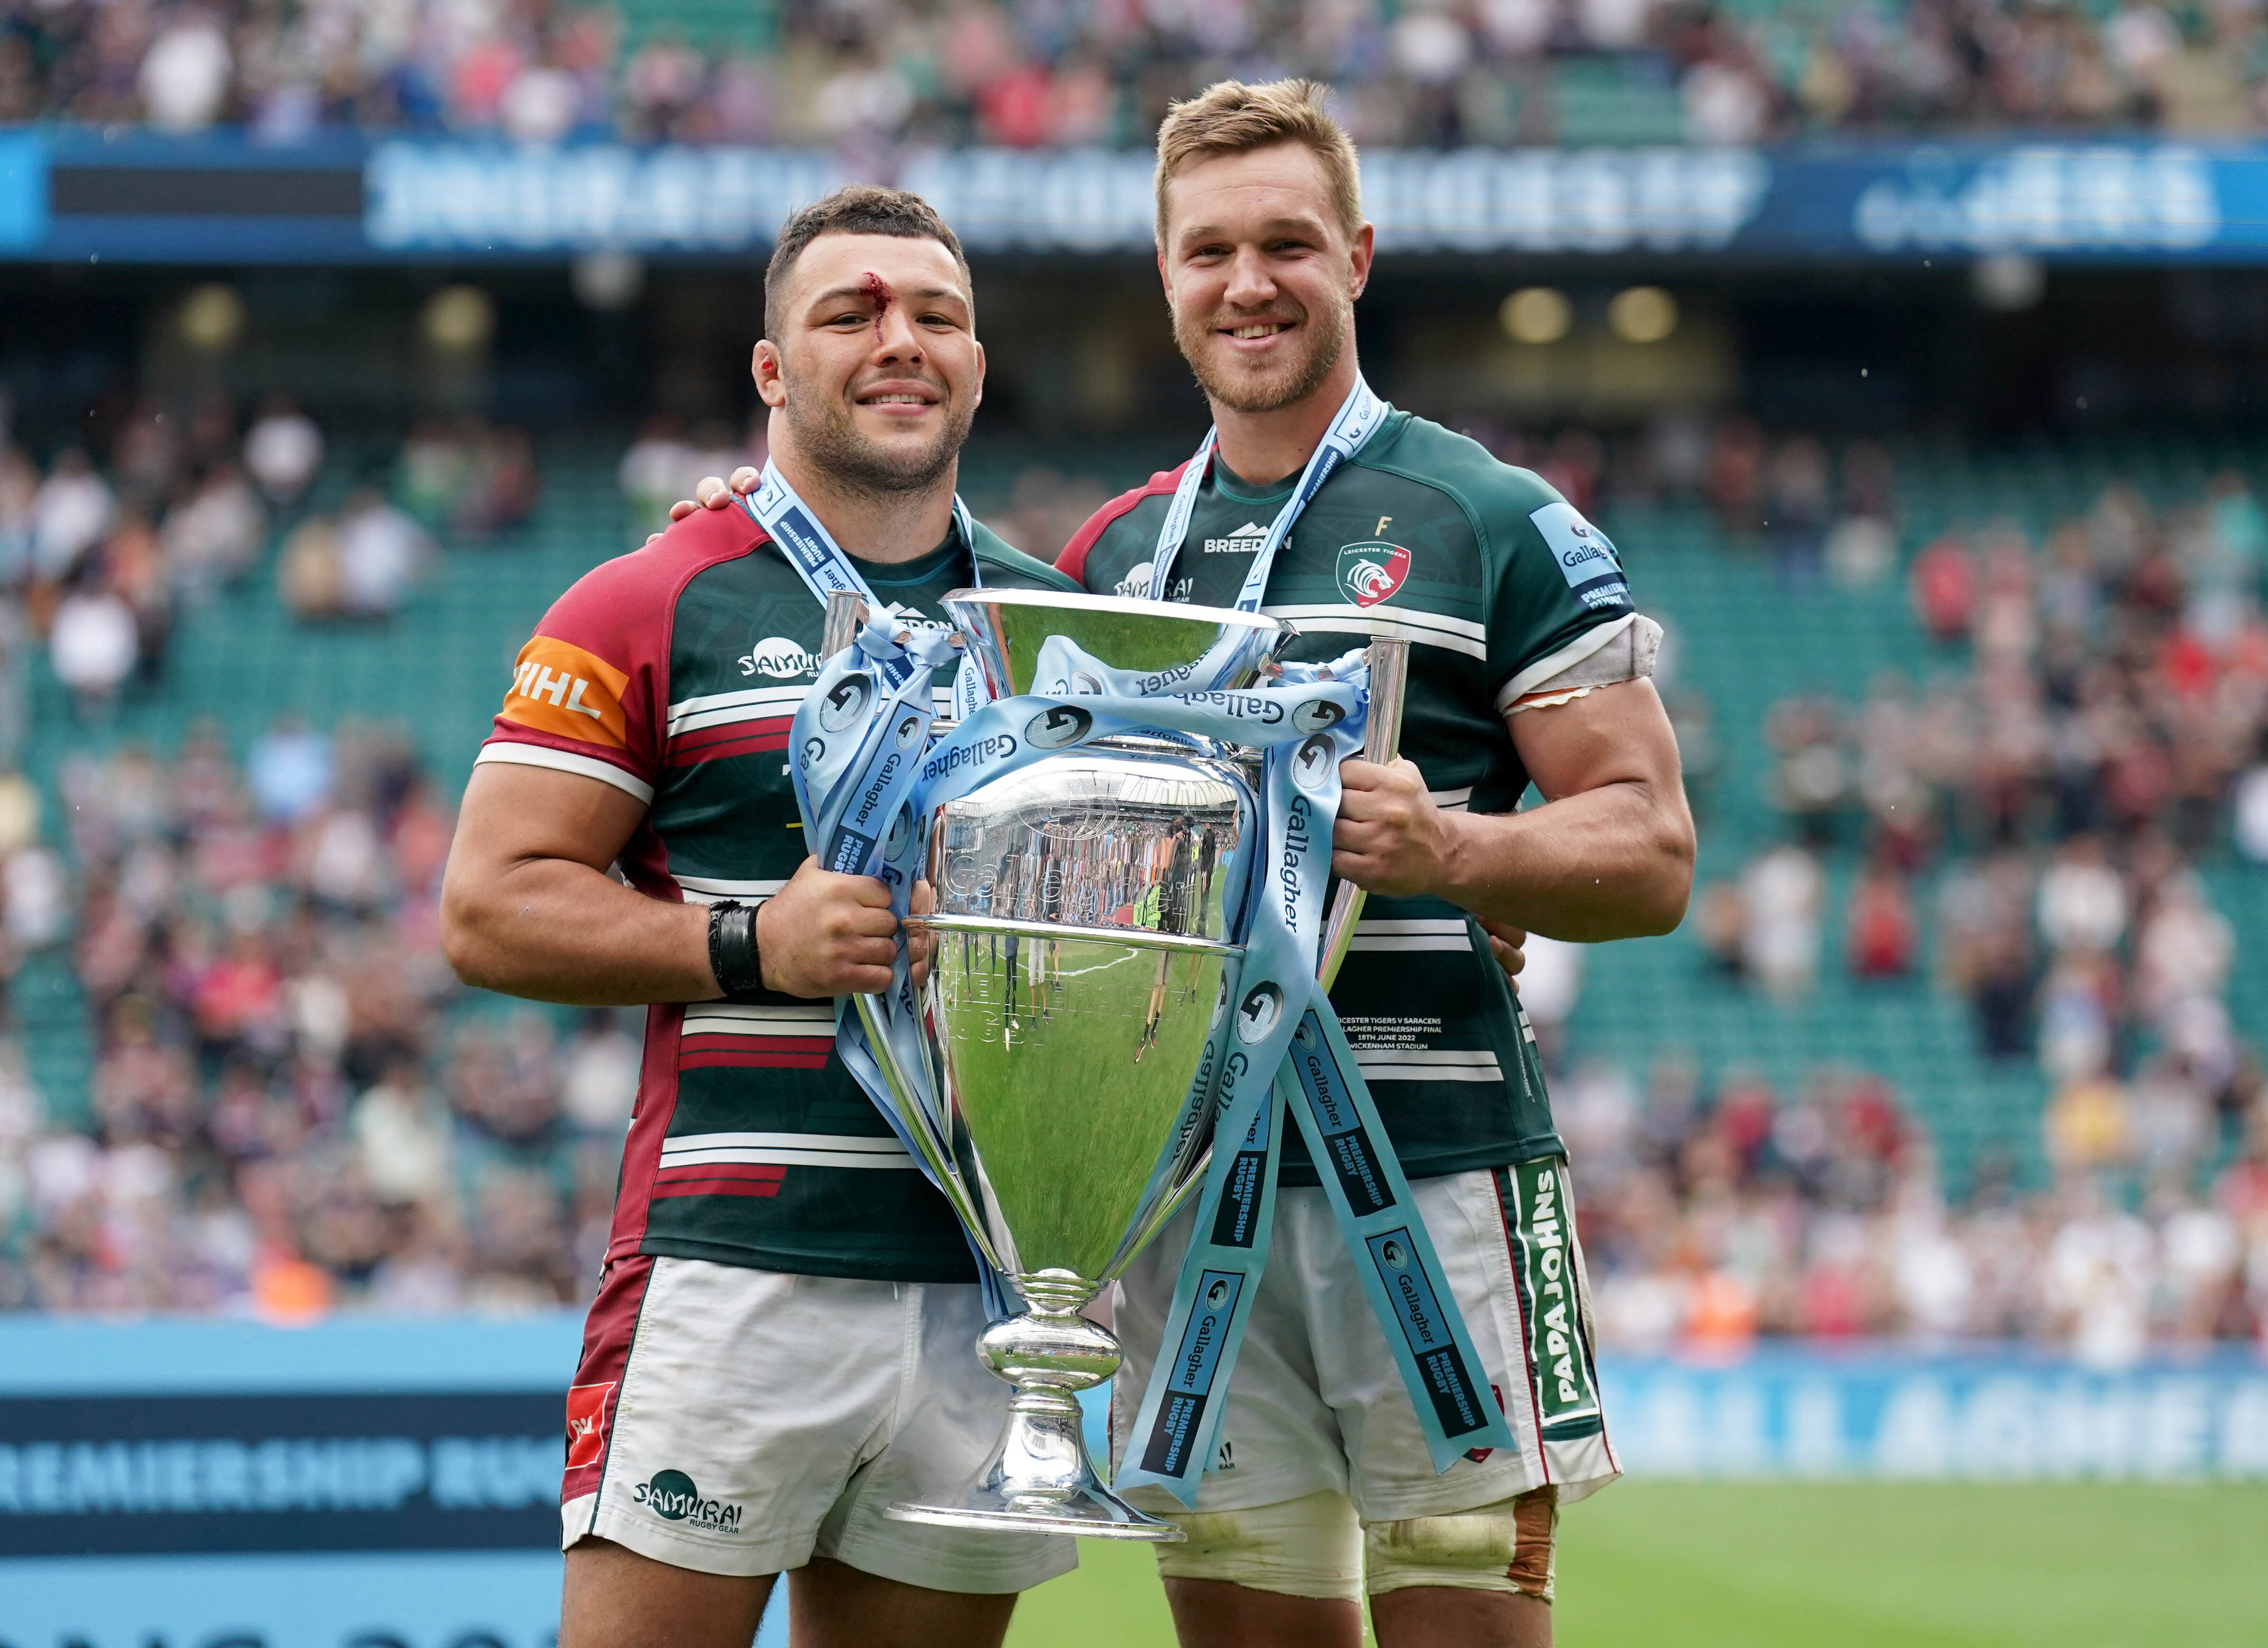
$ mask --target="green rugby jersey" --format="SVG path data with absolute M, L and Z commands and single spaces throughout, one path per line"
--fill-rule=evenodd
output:
M 1322 661 L 1381 636 L 1412 642 L 1403 754 L 1418 765 L 1440 806 L 1496 813 L 1513 811 L 1528 783 L 1505 724 L 1514 704 L 1627 629 L 1633 613 L 1614 547 L 1540 477 L 1498 462 L 1476 443 L 1397 410 L 1309 502 L 1274 561 L 1262 607 L 1301 632 L 1288 656 Z M 1444 900 L 1370 898 L 1331 997 L 1407 1172 L 1413 1179 L 1506 1166 L 1561 1151 L 1529 1028 L 1477 925 Z M 1229 607 L 1297 476 L 1264 489 L 1240 482 L 1216 460 L 1197 498 L 1167 598 Z M 1182 471 L 1176 468 L 1104 505 L 1075 535 L 1057 564 L 1094 592 L 1148 596 L 1156 541 Z M 1317 1183 L 1299 1134 L 1286 1138 L 1285 1183 Z
M 650 808 L 619 862 L 630 885 L 655 898 L 705 903 L 726 897 L 756 902 L 777 891 L 807 855 L 787 767 L 791 719 L 816 674 L 824 610 L 793 568 L 743 509 L 696 511 L 652 546 L 595 568 L 556 602 L 524 650 L 481 761 L 535 765 L 590 776 L 633 794 Z M 954 1216 L 834 1053 L 832 1004 L 770 994 L 755 1003 L 650 1006 L 639 1091 L 628 1137 L 608 1259 L 641 1254 L 702 1259 L 796 1273 L 910 1282 L 973 1282 L 975 1267 Z M 972 583 L 970 550 L 958 533 L 914 563 L 858 566 L 878 597 L 940 620 L 939 596 Z M 1064 575 L 1011 548 L 980 526 L 973 556 L 985 585 L 1075 588 Z M 952 670 L 936 679 L 940 708 L 949 703 Z

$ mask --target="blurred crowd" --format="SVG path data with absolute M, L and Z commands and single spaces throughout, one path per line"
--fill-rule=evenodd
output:
M 44 640 L 56 676 L 91 710 L 111 701 L 132 679 L 158 680 L 177 614 L 240 579 L 266 550 L 271 519 L 298 504 L 321 465 L 325 443 L 318 428 L 286 400 L 270 401 L 246 424 L 228 399 L 213 395 L 180 410 L 146 402 L 135 407 L 109 430 L 103 466 L 83 445 L 63 445 L 42 468 L 9 441 L 0 420 L 0 644 L 11 662 L 0 670 L 0 761 L 12 764 L 22 739 L 19 672 L 12 664 L 18 647 Z
M 285 397 L 269 398 L 247 420 L 226 397 L 211 394 L 181 408 L 144 401 L 106 429 L 100 465 L 84 445 L 62 446 L 43 467 L 10 441 L 0 416 L 0 768 L 15 762 L 25 731 L 19 651 L 43 643 L 55 673 L 86 714 L 99 714 L 136 683 L 158 684 L 177 616 L 242 581 L 263 557 L 277 528 L 286 529 L 276 570 L 279 596 L 303 620 L 380 620 L 394 614 L 435 559 L 437 540 L 479 543 L 524 522 L 540 497 L 540 470 L 526 435 L 472 418 L 423 423 L 410 431 L 387 474 L 348 492 L 336 508 L 318 510 L 310 493 L 324 465 L 327 441 L 318 425 Z
M 1786 836 L 1697 899 L 1697 936 L 1717 967 L 1782 997 L 1803 994 L 1824 965 L 1837 865 L 1851 866 L 1840 892 L 1841 966 L 1860 981 L 1933 974 L 1971 1004 L 1978 1049 L 1991 1060 L 2035 1060 L 2051 1089 L 2044 1144 L 2058 1168 L 2187 1183 L 2211 1160 L 2258 1077 L 2226 1004 L 2237 936 L 2205 873 L 2216 861 L 2268 863 L 2268 638 L 2259 600 L 2268 520 L 2242 478 L 2228 472 L 2178 507 L 2154 511 L 2132 487 L 2117 482 L 2036 545 L 2012 522 L 1944 532 L 1919 548 L 1905 569 L 1913 616 L 1940 653 L 1926 685 L 1886 673 L 1854 704 L 1816 695 L 1781 700 L 1767 717 L 1772 798 L 1786 821 Z
M 616 9 L 543 0 L 395 0 L 379 5 L 350 0 L 0 0 L 0 124 L 50 118 L 188 131 L 239 122 L 267 141 L 292 142 L 327 126 L 493 132 L 531 142 L 587 136 L 752 143 L 1144 145 L 1169 101 L 1219 78 L 1311 75 L 1336 85 L 1359 143 L 1416 145 L 1600 140 L 1581 105 L 1605 100 L 1624 141 L 1758 142 L 1816 129 L 2151 127 L 2186 132 L 2247 131 L 2268 124 L 2268 33 L 2257 0 L 2166 8 L 2150 0 L 1934 0 L 1842 8 L 1805 0 L 1730 11 L 1695 0 L 792 0 L 755 12 L 727 46 L 660 26 L 630 36 Z
M 333 736 L 285 722 L 261 737 L 240 768 L 210 732 L 195 732 L 169 761 L 138 748 L 70 760 L 61 776 L 75 877 L 75 917 L 53 921 L 46 942 L 69 941 L 95 1034 L 90 1113 L 77 1121 L 30 1091 L 19 1056 L 0 1057 L 0 1305 L 56 1310 L 253 1310 L 285 1321 L 342 1306 L 411 1311 L 549 1306 L 585 1297 L 597 1272 L 637 1065 L 637 1028 L 610 1014 L 472 1016 L 438 950 L 436 899 L 453 827 L 397 732 L 350 727 Z M 7 878 L 7 919 L 17 920 L 13 869 Z
M 1780 1094 L 1753 1074 L 1730 1070 L 1707 1092 L 1689 1063 L 1663 1059 L 1641 1081 L 1611 1061 L 1583 1063 L 1560 1081 L 1555 1107 L 1574 1163 L 1579 1217 L 1603 1340 L 1619 1350 L 1738 1350 L 1760 1335 L 1896 1337 L 1928 1343 L 2014 1338 L 2060 1341 L 2098 1366 L 2130 1363 L 2151 1344 L 2257 1337 L 2268 1349 L 2268 1096 L 2252 1078 L 2241 1146 L 2228 1165 L 2202 1184 L 2161 1180 L 2130 1210 L 2091 1177 L 2073 1176 L 2051 1194 L 2021 1195 L 1988 1163 L 1962 1206 L 1948 1206 L 1928 1141 L 1878 1077 L 1819 1069 L 1800 1093 Z
M 2007 519 L 1954 526 L 1907 548 L 1892 454 L 1867 439 L 1833 451 L 1808 434 L 1773 437 L 1739 416 L 1606 441 L 1577 428 L 1541 439 L 1481 430 L 1500 454 L 1537 468 L 1587 511 L 1690 502 L 1712 513 L 1721 542 L 1759 557 L 1790 596 L 1823 585 L 1908 607 L 1923 639 L 1907 673 L 1884 674 L 1850 698 L 1805 693 L 1775 702 L 1763 722 L 1770 830 L 1738 872 L 1697 888 L 1690 927 L 1710 969 L 1764 996 L 1793 1002 L 1822 984 L 1916 980 L 1967 1002 L 1980 1056 L 2036 1070 L 2047 1095 L 2039 1136 L 2051 1189 L 2019 1193 L 2017 1164 L 1987 1160 L 1962 1206 L 1948 1208 L 1930 1143 L 1878 1076 L 1821 1069 L 1803 1093 L 1778 1093 L 1752 1072 L 1724 1071 L 1712 1091 L 1675 1058 L 1638 1080 L 1567 1032 L 1583 990 L 1584 948 L 1532 938 L 1521 995 L 1550 1051 L 1578 1061 L 1557 1082 L 1608 1333 L 1632 1347 L 1779 1334 L 2063 1337 L 2104 1360 L 2132 1355 L 2146 1340 L 2268 1334 L 2268 1078 L 2227 1001 L 2239 935 L 2227 904 L 2268 861 L 2268 519 L 2244 476 L 2228 471 L 2164 508 L 2115 482 L 2035 539 Z M 1698 806 L 1722 821 L 1742 804 L 1712 792 L 1720 762 L 1706 701 L 1672 668 L 1664 688 Z

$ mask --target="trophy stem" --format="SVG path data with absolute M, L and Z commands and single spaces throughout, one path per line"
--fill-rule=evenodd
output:
M 1138 1511 L 1111 1491 L 1094 1470 L 1083 1441 L 1083 1413 L 1076 1394 L 1109 1379 L 1123 1359 L 1115 1336 L 1077 1313 L 1099 1291 L 1099 1284 L 1057 1269 L 1014 1276 L 1030 1309 L 991 1326 L 978 1338 L 978 1355 L 990 1371 L 1014 1387 L 1005 1434 L 957 1504 L 895 1503 L 885 1512 L 893 1519 L 956 1527 L 1165 1541 L 1186 1537 L 1176 1526 Z

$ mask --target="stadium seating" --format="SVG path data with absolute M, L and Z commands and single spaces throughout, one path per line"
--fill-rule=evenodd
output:
M 55 809 L 65 758 L 136 744 L 172 755 L 196 725 L 212 723 L 238 757 L 284 716 L 326 728 L 370 722 L 401 728 L 446 797 L 462 784 L 517 648 L 559 590 L 651 529 L 617 489 L 618 440 L 588 434 L 543 442 L 541 499 L 531 519 L 487 541 L 447 541 L 434 570 L 387 622 L 303 622 L 280 599 L 275 550 L 233 588 L 180 615 L 160 690 L 130 691 L 107 717 L 80 717 L 44 661 L 34 662 L 34 705 L 25 767 Z M 1689 1061 L 1706 1093 L 1753 1076 L 1790 1102 L 1839 1075 L 1878 1077 L 1930 1137 L 1947 1193 L 1961 1200 L 1984 1169 L 2046 1187 L 2043 1118 L 2049 1089 L 2036 1059 L 1982 1060 L 1971 1005 L 1934 975 L 1928 915 L 1911 977 L 1858 980 L 1845 963 L 1842 919 L 1860 855 L 1857 831 L 1846 828 L 1823 850 L 1822 967 L 1812 989 L 1785 1001 L 1712 967 L 1695 919 L 1671 937 L 1595 946 L 1562 1044 L 1565 1064 L 1609 1060 L 1639 1078 L 1657 1061 Z M 1764 734 L 1771 704 L 1807 693 L 1853 706 L 1882 670 L 1925 683 L 1969 670 L 1966 649 L 1929 642 L 1896 572 L 1860 587 L 1788 578 L 1758 543 L 1726 532 L 1697 497 L 1602 503 L 1598 514 L 1623 550 L 1641 603 L 1673 630 L 1668 692 L 1706 698 L 1718 760 L 1697 784 L 1702 882 L 1729 879 L 1790 830 L 1767 783 L 1778 759 Z M 2222 468 L 2268 482 L 2268 452 L 2209 440 L 2130 438 L 1974 454 L 1924 441 L 1896 445 L 1898 534 L 1907 555 L 1940 532 L 2013 519 L 2033 537 L 2090 507 L 2108 482 L 2129 482 L 2166 509 L 2197 498 Z M 963 479 L 973 509 L 1028 538 L 1062 531 L 1062 514 L 1019 515 L 1040 471 L 1056 474 L 1052 489 L 1089 499 L 1185 456 L 1177 439 L 972 445 Z M 54 1123 L 88 1128 L 94 1026 L 68 949 L 29 956 L 12 989 L 17 1034 Z M 2237 1032 L 2254 1046 L 2268 1042 L 2268 960 L 2242 940 L 2268 923 L 2268 878 L 2219 844 L 2199 861 L 2213 904 L 2240 932 L 2228 1001 Z M 342 440 L 301 512 L 327 512 L 393 460 L 393 448 Z M 455 998 L 457 1016 L 492 1016 L 512 1005 L 473 990 Z M 1916 909 L 1930 912 L 1948 854 L 1917 877 Z
M 170 751 L 193 723 L 210 717 L 239 752 L 280 716 L 297 714 L 320 726 L 355 719 L 402 724 L 447 790 L 461 784 L 516 648 L 550 600 L 585 569 L 630 547 L 636 534 L 615 483 L 613 442 L 576 438 L 545 445 L 543 500 L 528 525 L 486 547 L 456 546 L 396 618 L 384 626 L 305 626 L 283 607 L 269 565 L 185 621 L 174 639 L 166 691 L 130 697 L 109 724 L 91 730 L 77 724 L 42 664 L 27 768 L 50 795 L 64 752 L 135 740 Z M 1988 1157 L 2040 1181 L 2043 1078 L 2029 1059 L 1995 1067 L 1979 1057 L 1967 1004 L 1930 982 L 1927 947 L 1912 980 L 1863 983 L 1842 967 L 1839 919 L 1855 854 L 1847 843 L 1830 852 L 1822 978 L 1809 996 L 1787 1004 L 1708 973 L 1692 931 L 1596 949 L 1569 1034 L 1572 1056 L 1609 1056 L 1637 1071 L 1660 1054 L 1690 1055 L 1705 1081 L 1749 1069 L 1792 1098 L 1822 1066 L 1882 1075 L 1934 1137 L 1943 1173 L 1956 1195 Z M 1855 592 L 1822 582 L 1791 592 L 1759 553 L 1727 541 L 1697 504 L 1606 511 L 1644 604 L 1672 627 L 1677 687 L 1706 695 L 1723 756 L 1701 802 L 1703 878 L 1727 876 L 1785 830 L 1763 784 L 1772 758 L 1763 732 L 1769 706 L 1799 691 L 1855 701 L 1878 670 L 1925 676 L 1962 662 L 1922 636 L 1898 578 Z M 2083 508 L 2114 476 L 2162 504 L 2198 496 L 2209 475 L 2228 465 L 2268 479 L 2263 454 L 2195 440 L 2135 438 L 1974 456 L 1918 444 L 1898 452 L 1904 541 L 1909 549 L 1949 525 L 2011 518 L 2033 533 Z M 35 1081 L 55 1100 L 85 1093 L 91 1058 L 78 989 L 66 959 L 35 958 L 18 986 L 22 1029 Z M 1019 475 L 1037 460 L 1063 474 L 1116 482 L 1176 460 L 1179 446 L 1163 440 L 1108 448 L 973 448 L 964 483 L 980 513 L 1005 505 Z M 2245 934 L 2268 918 L 2268 887 L 2231 861 L 2205 866 L 2215 904 Z M 2268 1041 L 2268 959 L 2241 946 L 2229 1002 L 2241 1033 Z M 309 506 L 332 505 L 373 456 L 339 451 Z

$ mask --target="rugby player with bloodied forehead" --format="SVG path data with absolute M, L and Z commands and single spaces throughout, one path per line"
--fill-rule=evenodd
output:
M 442 895 L 446 952 L 466 982 L 556 1003 L 648 1005 L 644 1057 L 604 1269 L 566 1407 L 562 1648 L 747 1648 L 777 1574 L 793 1569 L 790 1600 L 799 1644 L 988 1648 L 1002 1640 L 1015 1593 L 1073 1565 L 1070 1540 L 975 1534 L 887 1520 L 887 1504 L 956 1491 L 998 1435 L 1002 1387 L 969 1351 L 987 1321 L 971 1257 L 953 1216 L 836 1055 L 833 997 L 887 987 L 897 925 L 880 880 L 822 872 L 806 849 L 787 764 L 790 721 L 816 675 L 824 607 L 751 508 L 702 512 L 582 578 L 537 625 L 468 787 Z M 765 326 L 752 362 L 778 473 L 873 594 L 934 622 L 942 593 L 973 584 L 1068 589 L 1065 577 L 1014 551 L 955 508 L 957 460 L 983 385 L 968 271 L 952 232 L 917 196 L 854 187 L 800 212 L 784 227 L 767 272 Z
M 1660 630 L 1633 608 L 1615 546 L 1547 483 L 1425 418 L 1389 408 L 1298 513 L 1267 574 L 1261 607 L 1300 629 L 1293 657 L 1321 660 L 1381 636 L 1412 643 L 1401 761 L 1344 763 L 1331 868 L 1372 894 L 1331 996 L 1518 1446 L 1465 1455 L 1440 1475 L 1304 1146 L 1287 1141 L 1270 1251 L 1194 1514 L 1154 1485 L 1129 1492 L 1144 1509 L 1185 1522 L 1189 1541 L 1155 1548 L 1183 1648 L 1357 1648 L 1365 1596 L 1383 1648 L 1542 1648 L 1550 1642 L 1557 1511 L 1619 1474 L 1598 1390 L 1566 1165 L 1530 1031 L 1510 985 L 1525 930 L 1581 942 L 1666 932 L 1683 918 L 1695 850 L 1674 737 L 1650 678 Z M 1161 532 L 1188 465 L 1109 502 L 1071 541 L 1057 564 L 1093 592 L 1233 606 L 1277 518 L 1359 382 L 1352 313 L 1373 264 L 1352 147 L 1310 82 L 1223 84 L 1172 109 L 1159 135 L 1157 260 L 1176 341 L 1208 401 L 1218 433 L 1178 548 L 1157 580 Z M 1190 1234 L 1186 1213 L 1138 1258 L 1121 1286 L 1116 1322 L 1128 1357 L 1114 1385 L 1114 1454 L 1123 1460 Z M 701 482 L 700 504 L 725 509 L 756 475 Z M 1514 812 L 1531 783 L 1543 805 Z

